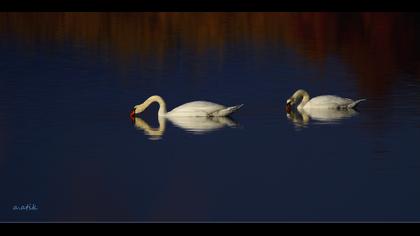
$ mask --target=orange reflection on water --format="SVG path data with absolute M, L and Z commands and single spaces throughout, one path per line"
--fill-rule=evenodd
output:
M 29 45 L 41 41 L 55 42 L 59 43 L 68 41 L 85 44 L 102 52 L 109 52 L 123 63 L 130 63 L 134 57 L 144 60 L 154 59 L 163 64 L 169 50 L 178 46 L 191 48 L 193 52 L 200 54 L 208 50 L 216 49 L 222 59 L 226 45 L 242 42 L 256 49 L 262 46 L 283 44 L 294 49 L 301 55 L 321 67 L 328 56 L 336 55 L 352 69 L 357 76 L 360 93 L 371 96 L 382 95 L 388 92 L 400 72 L 407 70 L 417 74 L 419 70 L 416 63 L 417 51 L 416 16 L 412 14 L 390 13 L 0 13 L 0 34 L 6 33 Z

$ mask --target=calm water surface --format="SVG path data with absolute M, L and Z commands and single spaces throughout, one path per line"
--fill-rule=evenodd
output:
M 303 14 L 223 13 L 184 14 L 180 13 L 117 14 L 112 13 L 1 13 L 0 21 L 0 221 L 288 221 L 420 221 L 420 160 L 417 154 L 420 137 L 420 28 L 418 15 L 390 14 L 361 14 L 307 13 Z M 155 93 L 162 96 L 170 109 L 192 100 L 206 100 L 226 105 L 245 104 L 243 108 L 227 119 L 157 120 L 158 105 L 152 106 L 133 122 L 129 118 L 130 109 Z M 287 115 L 284 108 L 286 99 L 298 88 L 304 88 L 311 95 L 334 94 L 351 98 L 366 98 L 356 113 L 337 120 L 306 118 L 297 112 Z M 12 208 L 35 203 L 35 210 L 17 210 Z

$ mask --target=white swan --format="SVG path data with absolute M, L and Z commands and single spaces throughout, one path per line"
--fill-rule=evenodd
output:
M 361 99 L 354 101 L 350 99 L 346 98 L 339 97 L 334 95 L 324 95 L 315 97 L 311 99 L 308 93 L 304 89 L 299 89 L 287 100 L 286 105 L 286 111 L 291 111 L 291 106 L 296 103 L 298 99 L 303 98 L 297 108 L 300 112 L 301 110 L 318 109 L 348 109 L 355 108 L 359 102 L 366 100 L 367 99 Z
M 216 117 L 227 116 L 237 110 L 243 106 L 243 104 L 235 106 L 227 107 L 215 103 L 204 101 L 196 101 L 187 103 L 182 105 L 175 108 L 171 111 L 167 112 L 166 108 L 166 104 L 164 100 L 159 96 L 155 95 L 150 97 L 144 102 L 134 107 L 130 114 L 130 117 L 134 117 L 135 115 L 140 113 L 144 111 L 151 103 L 156 102 L 159 104 L 158 116 L 170 117 L 174 116 L 178 116 L 209 117 Z

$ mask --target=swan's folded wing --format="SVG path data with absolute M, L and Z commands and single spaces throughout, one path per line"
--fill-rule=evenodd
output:
M 354 102 L 353 100 L 332 95 L 323 95 L 321 96 L 315 97 L 310 100 L 305 106 L 305 109 L 308 108 L 347 108 L 348 105 Z
M 190 102 L 182 105 L 175 108 L 171 111 L 167 113 L 167 115 L 174 116 L 209 116 L 209 114 L 226 108 L 226 107 L 221 105 L 210 102 L 202 101 L 193 101 L 195 102 Z
M 219 110 L 216 111 L 209 114 L 211 116 L 226 116 L 234 112 L 239 109 L 244 105 L 242 104 L 240 105 L 234 106 L 226 108 Z

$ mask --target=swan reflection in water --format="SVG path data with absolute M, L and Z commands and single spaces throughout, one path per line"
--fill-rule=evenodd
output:
M 165 131 L 166 125 L 166 119 L 170 120 L 174 125 L 187 131 L 194 134 L 203 134 L 220 129 L 226 126 L 231 127 L 235 127 L 239 125 L 229 117 L 193 117 L 168 117 L 158 116 L 159 127 L 157 128 L 150 127 L 148 123 L 138 117 L 134 117 L 134 125 L 137 129 L 142 130 L 148 135 L 150 140 L 157 140 L 161 139 Z
M 319 109 L 313 108 L 315 109 L 311 109 L 289 110 L 287 112 L 287 118 L 294 123 L 296 127 L 306 127 L 311 121 L 315 124 L 338 124 L 345 119 L 358 115 L 357 111 L 353 109 Z

